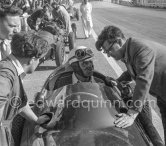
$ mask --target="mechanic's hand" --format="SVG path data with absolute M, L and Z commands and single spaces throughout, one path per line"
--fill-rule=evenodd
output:
M 114 87 L 112 86 L 117 86 L 117 81 L 111 77 L 108 77 L 108 75 L 105 79 L 107 87 L 108 86 Z
M 117 121 L 116 119 L 114 123 L 116 127 L 125 128 L 131 126 L 134 122 L 139 113 L 138 111 L 135 111 L 131 109 L 129 109 L 127 114 L 123 113 L 117 114 L 116 117 L 118 117 Z
M 123 128 L 125 128 L 131 126 L 134 122 L 135 118 L 127 114 L 123 113 L 115 115 L 118 117 L 117 121 L 116 119 L 114 123 L 116 127 Z

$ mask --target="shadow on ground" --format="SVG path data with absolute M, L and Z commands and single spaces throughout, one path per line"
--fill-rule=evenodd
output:
M 56 66 L 38 66 L 36 70 L 37 71 L 42 71 L 53 70 L 57 68 Z

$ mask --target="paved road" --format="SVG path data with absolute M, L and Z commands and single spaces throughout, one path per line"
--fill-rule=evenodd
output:
M 157 10 L 141 8 L 136 8 L 121 6 L 104 2 L 94 2 L 93 5 L 93 14 L 94 29 L 93 36 L 89 39 L 85 39 L 83 32 L 82 26 L 80 20 L 79 22 L 75 21 L 77 25 L 78 29 L 78 38 L 76 44 L 79 45 L 84 45 L 92 48 L 95 54 L 95 58 L 94 61 L 96 70 L 100 71 L 104 74 L 117 78 L 118 74 L 115 70 L 115 66 L 110 66 L 108 61 L 101 53 L 96 50 L 94 46 L 96 37 L 100 33 L 104 26 L 109 25 L 117 25 L 125 32 L 127 36 L 139 37 L 143 39 L 151 40 L 163 45 L 166 45 L 166 40 L 165 42 L 166 34 L 166 28 L 165 30 L 166 22 L 166 11 L 162 10 Z M 36 72 L 32 75 L 25 78 L 24 83 L 28 94 L 29 100 L 33 100 L 35 93 L 40 90 L 46 79 L 49 75 L 56 67 L 56 66 L 54 61 L 47 61 L 43 64 L 37 68 Z M 155 118 L 154 122 L 158 129 L 162 138 L 163 138 L 163 129 L 162 131 L 161 121 Z M 126 69 L 122 63 L 117 63 L 120 67 L 121 71 L 123 71 Z
M 143 39 L 153 40 L 153 41 L 166 45 L 166 40 L 165 42 L 166 34 L 166 28 L 165 30 L 166 24 L 166 10 L 162 9 L 153 9 L 129 7 L 121 6 L 114 4 L 109 4 L 105 2 L 102 3 L 103 7 L 102 7 L 96 3 L 94 6 L 93 13 L 93 20 L 96 25 L 95 25 L 94 29 L 95 29 L 97 34 L 99 33 L 102 27 L 100 26 L 111 25 L 115 25 L 120 27 L 126 34 L 130 36 L 139 37 Z

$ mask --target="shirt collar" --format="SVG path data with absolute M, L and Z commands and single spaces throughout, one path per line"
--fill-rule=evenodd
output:
M 3 40 L 3 41 L 5 45 L 9 45 L 11 42 L 11 40 L 8 40 L 7 39 Z
M 2 42 L 7 45 L 12 42 L 11 41 L 11 40 L 6 39 L 2 40 L 4 39 L 0 39 L 0 44 Z
M 78 79 L 75 74 L 74 72 L 72 75 L 72 79 L 73 83 L 72 81 L 73 84 L 83 82 L 79 80 Z M 96 81 L 95 81 L 93 76 L 91 76 L 90 82 L 92 83 L 96 83 Z
M 15 67 L 17 71 L 18 75 L 19 76 L 23 74 L 25 75 L 24 69 L 23 68 L 21 64 L 16 58 L 14 55 L 11 54 L 8 56 L 11 61 Z

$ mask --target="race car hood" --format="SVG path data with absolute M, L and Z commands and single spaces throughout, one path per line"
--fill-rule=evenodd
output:
M 46 131 L 44 135 L 51 136 L 55 140 L 57 145 L 68 146 L 72 145 L 81 146 L 86 146 L 84 145 L 93 146 L 99 146 L 97 145 L 104 146 L 110 145 L 121 146 L 142 146 L 146 145 L 136 127 L 132 126 L 126 129 L 122 129 L 115 127 L 114 122 L 116 118 L 116 114 L 119 112 L 117 104 L 119 99 L 117 99 L 113 92 L 111 88 L 103 85 L 104 84 L 90 83 L 77 83 L 79 84 L 70 85 L 63 87 L 58 93 L 53 91 L 47 100 L 47 105 L 43 111 L 43 113 L 48 111 L 55 114 L 54 115 L 61 118 L 59 120 L 56 124 L 53 131 Z M 55 122 L 54 118 L 49 124 L 53 124 L 51 122 Z

